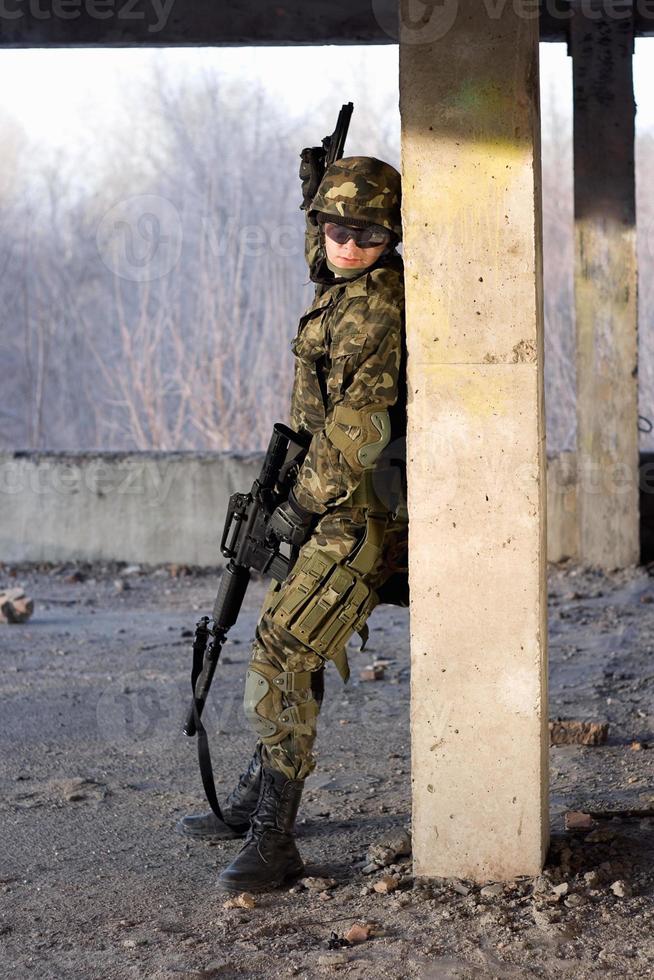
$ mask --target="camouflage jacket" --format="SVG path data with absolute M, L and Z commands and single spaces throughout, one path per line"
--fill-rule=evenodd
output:
M 404 338 L 404 287 L 402 258 L 395 252 L 354 279 L 319 283 L 314 301 L 301 317 L 297 334 L 290 346 L 296 358 L 289 424 L 295 429 L 309 431 L 313 436 L 309 450 L 298 475 L 294 492 L 301 506 L 320 514 L 346 500 L 359 483 L 364 468 L 348 463 L 324 432 L 336 405 L 343 405 L 358 410 L 373 405 L 397 409 L 395 416 L 391 413 L 391 440 L 398 437 L 404 415 Z

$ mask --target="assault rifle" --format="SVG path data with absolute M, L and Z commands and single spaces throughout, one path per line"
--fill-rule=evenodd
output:
M 201 717 L 227 633 L 237 620 L 253 570 L 280 581 L 285 579 L 297 558 L 298 549 L 291 548 L 288 555 L 281 553 L 279 542 L 268 531 L 268 521 L 275 508 L 287 499 L 311 440 L 311 434 L 298 433 L 282 423 L 276 423 L 259 476 L 255 479 L 250 492 L 231 494 L 220 546 L 221 554 L 229 560 L 222 572 L 211 618 L 205 615 L 197 622 L 194 639 L 191 680 L 193 695 L 184 726 L 185 735 L 198 737 L 198 755 L 202 781 L 209 804 L 216 815 L 222 819 L 214 782 L 207 736 Z
M 303 202 L 299 207 L 305 211 L 316 193 L 326 169 L 335 161 L 342 157 L 353 110 L 353 102 L 343 105 L 339 113 L 335 130 L 332 134 L 322 139 L 322 147 L 307 147 L 301 151 L 301 161 L 299 173 L 302 182 Z

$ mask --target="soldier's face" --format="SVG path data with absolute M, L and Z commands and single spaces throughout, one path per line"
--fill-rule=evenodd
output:
M 346 243 L 342 244 L 335 242 L 327 236 L 323 234 L 327 258 L 335 267 L 346 269 L 359 268 L 363 269 L 375 263 L 387 247 L 387 242 L 377 246 L 362 248 L 358 247 L 353 238 L 349 238 Z

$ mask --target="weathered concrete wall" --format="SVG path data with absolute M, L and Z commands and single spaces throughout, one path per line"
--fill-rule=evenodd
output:
M 20 454 L 0 453 L 0 561 L 116 560 L 148 563 L 173 562 L 214 566 L 223 560 L 219 551 L 219 541 L 230 493 L 248 491 L 260 467 L 263 455 L 239 456 L 228 454 L 166 453 Z
M 219 562 L 218 542 L 230 493 L 248 490 L 260 467 L 263 455 L 239 456 L 228 454 L 166 453 L 95 453 L 68 454 L 44 453 L 0 454 L 0 561 L 52 561 L 108 559 L 142 563 L 177 562 L 211 566 Z M 547 460 L 548 488 L 547 552 L 550 562 L 578 557 L 575 453 L 566 452 Z

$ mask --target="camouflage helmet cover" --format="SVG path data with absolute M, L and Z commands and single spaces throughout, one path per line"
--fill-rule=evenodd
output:
M 336 161 L 327 168 L 309 209 L 309 215 L 325 214 L 342 223 L 346 220 L 353 225 L 378 224 L 393 232 L 400 239 L 402 235 L 401 214 L 401 176 L 394 167 L 373 157 L 347 157 Z

